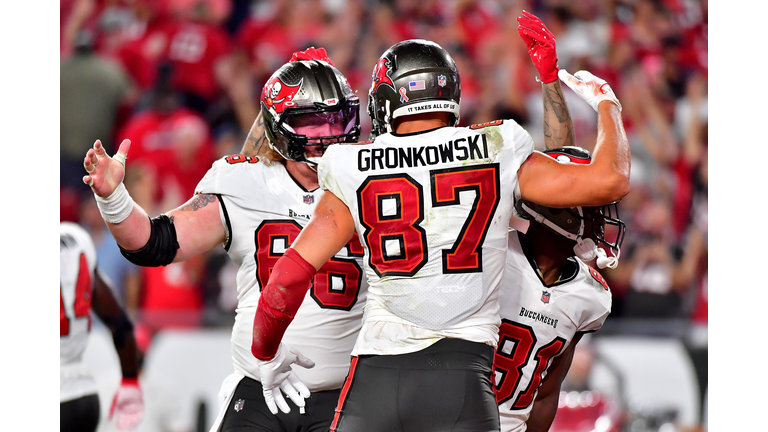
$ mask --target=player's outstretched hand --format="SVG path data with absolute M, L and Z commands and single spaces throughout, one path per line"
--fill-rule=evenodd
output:
M 95 194 L 103 198 L 109 197 L 116 189 L 122 181 L 125 173 L 125 162 L 131 144 L 130 140 L 124 139 L 120 145 L 118 151 L 113 158 L 108 155 L 99 139 L 95 141 L 93 148 L 89 149 L 84 159 L 84 168 L 89 174 L 83 177 L 83 181 L 91 187 Z
M 310 397 L 310 391 L 306 386 L 294 373 L 291 367 L 293 363 L 306 368 L 312 368 L 316 363 L 304 356 L 300 352 L 281 343 L 274 358 L 264 361 L 257 359 L 265 401 L 273 414 L 278 414 L 278 408 L 284 413 L 290 413 L 290 408 L 281 393 L 285 393 L 300 408 L 302 414 L 305 406 L 304 399 Z
M 123 378 L 121 385 L 114 397 L 110 410 L 109 418 L 118 429 L 128 431 L 133 429 L 143 420 L 144 404 L 141 389 L 136 378 L 132 379 Z
M 555 37 L 547 28 L 539 18 L 532 14 L 522 10 L 523 16 L 516 18 L 519 24 L 518 28 L 518 32 L 525 43 L 530 57 L 539 74 L 539 80 L 543 83 L 550 83 L 557 80 L 558 76 L 558 69 Z
M 591 106 L 597 111 L 599 103 L 605 100 L 611 101 L 617 105 L 621 111 L 622 107 L 613 91 L 606 81 L 596 76 L 585 70 L 579 71 L 572 75 L 563 69 L 559 71 L 558 75 L 561 80 Z

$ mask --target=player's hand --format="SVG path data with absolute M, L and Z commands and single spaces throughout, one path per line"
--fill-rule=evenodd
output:
M 617 105 L 621 111 L 622 107 L 613 91 L 606 81 L 584 70 L 579 71 L 572 75 L 563 69 L 559 71 L 558 75 L 561 80 L 591 106 L 597 111 L 599 103 L 605 100 L 611 101 Z
M 518 28 L 518 32 L 525 43 L 530 57 L 539 74 L 539 80 L 543 83 L 550 83 L 558 79 L 558 69 L 555 37 L 547 28 L 539 18 L 532 14 L 522 10 L 523 16 L 516 18 L 519 24 Z
M 107 155 L 105 150 L 100 140 L 95 141 L 93 148 L 89 149 L 84 159 L 84 168 L 89 174 L 83 177 L 83 182 L 87 184 L 91 187 L 95 194 L 103 198 L 109 197 L 116 189 L 122 181 L 125 173 L 125 161 L 131 144 L 130 140 L 124 139 L 120 145 L 118 151 L 113 158 Z
M 119 430 L 132 430 L 140 423 L 143 418 L 144 410 L 144 404 L 141 389 L 136 378 L 131 379 L 123 378 L 120 387 L 115 395 L 111 405 L 109 418 Z
M 305 403 L 304 399 L 310 397 L 310 391 L 306 386 L 294 373 L 291 367 L 293 363 L 306 368 L 313 368 L 315 363 L 294 349 L 286 346 L 281 343 L 274 358 L 264 361 L 257 359 L 265 401 L 273 414 L 278 414 L 278 407 L 284 413 L 290 413 L 290 408 L 283 396 L 283 392 L 288 395 L 293 402 L 303 410 Z

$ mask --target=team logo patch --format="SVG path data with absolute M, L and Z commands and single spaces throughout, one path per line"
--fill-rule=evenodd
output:
M 385 58 L 381 58 L 377 63 L 374 69 L 373 73 L 372 92 L 375 93 L 380 85 L 384 84 L 390 87 L 395 90 L 394 84 L 389 76 L 391 71 L 390 69 L 391 65 L 389 59 Z
M 550 292 L 543 289 L 541 299 L 543 303 L 548 304 L 550 300 Z
M 409 101 L 409 99 L 406 94 L 406 89 L 403 87 L 402 87 L 399 89 L 400 99 L 401 102 L 405 102 Z
M 312 195 L 304 195 L 303 198 L 303 202 L 306 204 L 313 204 L 314 202 L 314 196 Z
M 237 412 L 241 411 L 243 409 L 244 403 L 244 399 L 238 399 L 235 404 L 234 406 L 234 410 Z
M 303 78 L 297 85 L 290 85 L 283 82 L 277 77 L 273 77 L 264 88 L 262 98 L 268 109 L 272 109 L 277 113 L 282 113 L 286 107 L 295 106 L 296 104 L 292 100 L 300 89 L 303 82 Z
M 439 75 L 438 78 L 438 84 L 441 88 L 442 87 L 446 86 L 446 76 L 444 75 Z

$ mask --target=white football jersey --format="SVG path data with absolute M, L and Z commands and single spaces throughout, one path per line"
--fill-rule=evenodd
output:
M 384 134 L 368 145 L 333 145 L 324 155 L 318 169 L 320 185 L 333 193 L 347 205 L 355 221 L 357 233 L 365 251 L 365 271 L 370 285 L 363 326 L 353 354 L 400 354 L 418 351 L 445 337 L 460 338 L 495 346 L 499 321 L 497 297 L 505 262 L 508 225 L 515 196 L 519 197 L 517 170 L 533 151 L 533 143 L 529 134 L 513 120 L 500 120 L 470 127 L 444 127 L 424 132 L 402 135 Z
M 60 225 L 60 403 L 97 393 L 96 384 L 83 362 L 83 354 L 86 348 L 91 325 L 91 304 L 94 275 L 96 267 L 96 251 L 92 240 L 87 232 L 77 224 L 63 221 Z
M 215 162 L 196 188 L 196 193 L 216 194 L 221 197 L 220 214 L 228 235 L 225 247 L 229 256 L 239 267 L 237 275 L 238 307 L 231 340 L 234 368 L 238 373 L 259 380 L 257 363 L 251 351 L 254 317 L 261 291 L 266 286 L 272 268 L 309 220 L 318 201 L 324 192 L 320 189 L 307 191 L 291 177 L 283 164 L 277 162 L 268 167 L 254 158 L 237 155 L 223 158 Z M 283 338 L 283 343 L 296 349 L 316 363 L 315 368 L 294 367 L 295 374 L 313 391 L 341 388 L 350 366 L 350 354 L 362 322 L 362 311 L 366 298 L 367 286 L 362 269 L 362 248 L 355 236 L 349 244 L 319 270 L 307 295 Z
M 594 269 L 576 258 L 569 259 L 563 272 L 563 279 L 548 287 L 544 284 L 537 267 L 522 251 L 518 231 L 510 231 L 506 267 L 499 300 L 502 322 L 499 332 L 499 341 L 494 360 L 495 376 L 495 390 L 500 412 L 502 432 L 518 432 L 527 430 L 525 423 L 528 418 L 540 385 L 554 357 L 560 355 L 570 344 L 576 333 L 596 331 L 601 328 L 611 309 L 611 292 L 601 275 Z

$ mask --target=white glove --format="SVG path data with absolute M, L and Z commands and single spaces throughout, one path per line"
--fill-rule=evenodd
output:
M 123 378 L 120 387 L 114 396 L 110 410 L 110 419 L 119 430 L 132 430 L 143 420 L 144 404 L 141 389 L 136 378 L 130 379 Z
M 295 404 L 300 407 L 301 413 L 303 413 L 305 405 L 304 399 L 310 397 L 310 391 L 306 386 L 294 373 L 291 366 L 293 363 L 306 368 L 311 368 L 315 366 L 314 362 L 296 350 L 280 343 L 276 356 L 267 361 L 256 359 L 259 369 L 264 398 L 272 414 L 278 414 L 278 406 L 283 413 L 289 413 L 290 409 L 283 396 L 283 392 L 288 395 Z
M 608 100 L 616 104 L 621 112 L 622 107 L 613 91 L 606 81 L 596 76 L 585 70 L 581 70 L 572 75 L 564 69 L 560 69 L 557 76 L 569 87 L 591 106 L 597 111 L 598 104 L 604 100 Z

